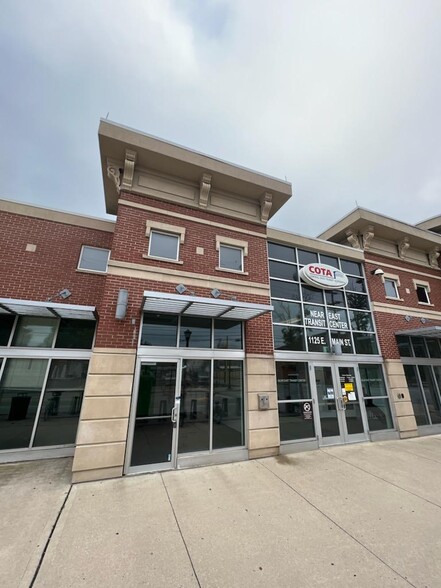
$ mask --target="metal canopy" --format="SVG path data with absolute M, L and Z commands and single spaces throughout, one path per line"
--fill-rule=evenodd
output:
M 399 331 L 395 333 L 397 335 L 416 336 L 432 338 L 441 338 L 441 326 L 432 326 L 430 327 L 423 327 L 415 329 L 405 330 Z
M 269 305 L 247 303 L 234 300 L 223 300 L 190 296 L 144 291 L 143 310 L 147 312 L 188 316 L 195 316 L 209 318 L 217 318 L 241 320 L 249 320 L 273 310 L 273 306 Z
M 32 316 L 54 318 L 89 320 L 96 320 L 95 311 L 95 307 L 91 306 L 87 306 L 64 304 L 48 302 L 42 302 L 22 300 L 8 299 L 0 298 L 0 314 L 12 314 Z

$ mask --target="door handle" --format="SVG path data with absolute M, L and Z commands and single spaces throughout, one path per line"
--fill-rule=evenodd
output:
M 171 421 L 172 423 L 176 423 L 176 407 L 175 405 L 172 409 L 171 414 Z

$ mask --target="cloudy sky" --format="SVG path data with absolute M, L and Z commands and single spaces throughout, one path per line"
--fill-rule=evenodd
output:
M 0 77 L 1 197 L 96 216 L 105 216 L 97 136 L 100 116 L 206 153 L 292 182 L 294 198 L 271 222 L 272 226 L 314 237 L 358 205 L 412 224 L 441 213 L 441 1 L 433 0 L 2 0 L 0 26 Z

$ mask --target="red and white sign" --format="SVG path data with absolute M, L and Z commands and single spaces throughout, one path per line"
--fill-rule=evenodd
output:
M 319 263 L 311 263 L 305 266 L 299 271 L 301 279 L 309 285 L 323 289 L 343 289 L 348 283 L 348 278 L 344 273 L 334 267 Z

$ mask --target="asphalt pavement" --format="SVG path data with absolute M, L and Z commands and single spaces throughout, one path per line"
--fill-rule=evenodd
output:
M 131 587 L 272 587 L 420 587 L 441 588 L 441 435 L 406 440 L 357 444 L 238 463 L 136 476 L 70 486 L 71 459 L 63 459 L 0 465 L 0 586 L 10 588 Z

